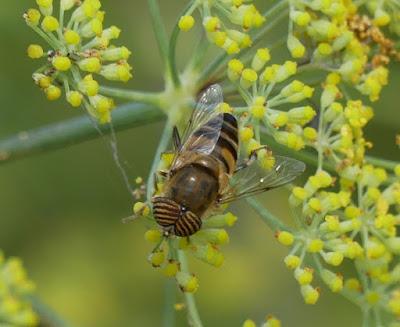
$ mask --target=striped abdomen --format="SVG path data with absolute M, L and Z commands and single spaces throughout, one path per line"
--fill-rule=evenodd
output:
M 235 170 L 238 156 L 238 127 L 236 118 L 232 114 L 224 113 L 215 117 L 197 129 L 191 137 L 194 140 L 188 140 L 189 145 L 191 143 L 194 145 L 187 150 L 195 151 L 202 148 L 202 146 L 207 146 L 207 141 L 215 142 L 215 145 L 210 155 L 214 157 L 221 162 L 226 173 L 232 175 Z M 202 141 L 195 141 L 200 139 Z

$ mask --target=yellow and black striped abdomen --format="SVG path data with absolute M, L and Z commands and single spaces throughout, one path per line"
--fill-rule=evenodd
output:
M 223 113 L 223 122 L 221 128 L 220 135 L 217 142 L 216 146 L 214 150 L 211 154 L 223 164 L 226 173 L 232 175 L 235 170 L 238 157 L 238 129 L 237 122 L 236 118 L 232 115 L 228 113 Z
M 196 130 L 188 141 L 188 150 L 193 151 L 205 152 L 205 150 L 210 150 L 209 154 L 222 163 L 223 166 L 226 173 L 232 175 L 235 169 L 238 156 L 238 128 L 236 119 L 232 114 L 224 113 L 216 116 L 203 125 Z

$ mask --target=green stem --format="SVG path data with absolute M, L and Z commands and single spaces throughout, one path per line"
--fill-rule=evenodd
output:
M 370 322 L 370 313 L 369 309 L 365 309 L 362 311 L 363 315 L 362 327 L 371 327 Z
M 21 132 L 0 141 L 0 165 L 10 161 L 61 148 L 99 137 L 100 135 L 87 115 L 82 116 L 58 123 L 52 124 L 28 131 Z M 122 130 L 162 120 L 164 116 L 162 112 L 154 106 L 133 103 L 121 106 L 112 112 L 112 116 L 114 127 L 116 131 Z M 100 125 L 100 130 L 105 134 L 110 133 L 110 128 L 108 124 L 106 125 Z
M 175 310 L 174 306 L 176 301 L 176 284 L 174 280 L 172 279 L 167 279 L 165 285 L 164 310 L 164 312 L 163 327 L 174 327 L 176 324 L 175 314 Z
M 30 301 L 30 302 L 34 311 L 40 318 L 40 326 L 55 327 L 71 327 L 71 325 L 64 320 L 51 308 L 44 303 L 38 298 L 35 296 L 30 296 L 26 298 Z
M 288 231 L 292 229 L 290 228 L 283 223 L 280 219 L 275 216 L 269 211 L 257 200 L 252 197 L 248 198 L 247 197 L 247 201 L 260 216 L 265 223 L 274 231 L 283 230 L 284 230 Z
M 165 152 L 170 142 L 172 134 L 172 126 L 169 120 L 167 120 L 166 127 L 165 125 L 164 130 L 160 138 L 160 142 L 156 151 L 152 165 L 150 171 L 147 184 L 147 200 L 150 201 L 152 196 L 154 192 L 154 184 L 155 174 L 159 164 L 161 157 L 162 153 Z
M 161 103 L 162 93 L 148 92 L 137 91 L 131 90 L 125 90 L 117 88 L 101 86 L 100 89 L 100 93 L 104 95 L 113 97 L 121 99 L 133 101 L 143 103 L 152 104 L 156 106 L 160 107 Z
M 178 37 L 180 33 L 179 22 L 180 17 L 181 17 L 187 14 L 191 9 L 193 5 L 193 1 L 189 1 L 189 2 L 179 17 L 177 22 L 176 22 L 170 39 L 169 46 L 169 52 L 168 59 L 169 69 L 174 86 L 177 88 L 180 86 L 180 81 L 176 65 L 176 46 Z
M 185 292 L 184 294 L 186 302 L 188 313 L 190 326 L 197 327 L 203 327 L 200 317 L 196 304 L 194 296 L 192 293 Z M 179 250 L 178 253 L 179 260 L 181 267 L 181 271 L 184 272 L 188 273 L 189 272 L 187 260 L 185 252 L 183 250 Z
M 162 59 L 165 65 L 167 64 L 168 56 L 168 39 L 167 34 L 163 25 L 159 7 L 157 0 L 148 0 L 148 4 L 152 23 L 154 32 L 157 42 Z
M 179 33 L 180 33 L 180 29 L 179 28 L 178 23 L 176 23 L 171 36 L 169 46 L 169 57 L 168 55 L 169 70 L 171 74 L 171 78 L 173 83 L 176 88 L 180 87 L 180 81 L 176 65 L 176 45 Z
M 394 170 L 397 165 L 399 165 L 399 162 L 392 161 L 384 159 L 374 157 L 370 156 L 366 156 L 366 160 L 367 162 L 376 166 L 379 166 L 389 170 Z

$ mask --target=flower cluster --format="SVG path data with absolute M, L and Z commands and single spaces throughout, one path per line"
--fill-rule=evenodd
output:
M 340 74 L 344 81 L 354 86 L 363 94 L 369 97 L 372 102 L 378 100 L 382 87 L 387 84 L 388 71 L 386 67 L 392 57 L 400 58 L 395 48 L 394 42 L 385 36 L 380 27 L 386 19 L 381 16 L 382 12 L 376 11 L 376 15 L 373 20 L 366 16 L 359 16 L 356 5 L 351 0 L 305 1 L 291 0 L 290 5 L 289 33 L 287 41 L 288 48 L 293 58 L 302 58 L 312 66 Z M 378 1 L 368 1 L 368 3 L 374 2 L 376 8 Z M 305 48 L 304 44 L 310 45 Z
M 213 215 L 203 220 L 202 226 L 201 230 L 189 237 L 178 237 L 171 235 L 165 236 L 152 215 L 149 204 L 144 202 L 136 202 L 133 207 L 134 215 L 145 219 L 146 227 L 145 238 L 149 243 L 154 244 L 154 248 L 149 255 L 148 260 L 153 267 L 159 269 L 166 277 L 175 278 L 180 288 L 183 292 L 193 293 L 198 289 L 199 283 L 198 278 L 193 274 L 188 271 L 183 258 L 186 254 L 191 255 L 200 260 L 216 268 L 221 267 L 224 261 L 224 257 L 220 250 L 220 246 L 227 244 L 229 241 L 229 236 L 225 228 L 233 226 L 238 218 L 229 212 L 224 214 L 217 212 Z M 171 154 L 165 153 L 162 157 L 159 166 L 159 170 L 163 170 L 168 169 L 173 159 Z M 163 186 L 162 181 L 157 184 L 156 195 L 162 192 Z
M 63 88 L 66 100 L 73 107 L 79 107 L 83 105 L 86 110 L 101 123 L 110 122 L 111 118 L 110 112 L 114 107 L 114 100 L 99 93 L 99 84 L 94 74 L 101 76 L 108 80 L 126 82 L 132 77 L 130 65 L 126 61 L 132 53 L 125 47 L 114 47 L 111 42 L 119 37 L 120 31 L 116 26 L 103 28 L 105 12 L 100 10 L 101 4 L 99 0 L 86 0 L 82 1 L 68 0 L 61 0 L 59 7 L 59 19 L 54 16 L 53 0 L 36 0 L 39 9 L 28 9 L 24 15 L 25 22 L 47 43 L 45 50 L 38 44 L 31 44 L 27 50 L 28 56 L 33 59 L 44 59 L 45 63 L 32 75 L 36 84 L 42 89 L 49 100 L 56 100 L 61 97 Z M 69 13 L 69 21 L 65 18 Z
M 310 105 L 296 105 L 313 95 L 314 89 L 298 80 L 287 82 L 288 79 L 296 74 L 297 68 L 296 62 L 288 61 L 281 65 L 276 64 L 265 66 L 270 59 L 270 54 L 268 48 L 260 48 L 256 52 L 248 68 L 239 59 L 232 59 L 228 64 L 228 77 L 235 85 L 245 101 L 245 107 L 236 107 L 232 110 L 240 116 L 239 132 L 242 144 L 248 153 L 261 147 L 260 140 L 260 133 L 262 125 L 279 143 L 296 150 L 302 149 L 307 141 L 314 139 L 315 133 L 305 126 L 313 119 L 316 113 Z M 270 159 L 270 153 L 260 151 L 259 156 L 262 164 L 264 162 L 266 166 L 274 161 L 264 159 Z
M 39 319 L 32 309 L 31 305 L 23 297 L 32 293 L 34 289 L 34 285 L 27 277 L 21 261 L 17 258 L 10 258 L 6 260 L 0 251 L 0 324 L 4 326 L 38 326 Z
M 313 304 L 318 300 L 319 290 L 311 285 L 314 273 L 314 269 L 307 265 L 305 259 L 307 255 L 311 257 L 319 276 L 332 292 L 343 292 L 366 310 L 384 310 L 395 316 L 400 315 L 400 301 L 398 284 L 400 280 L 398 260 L 400 253 L 400 238 L 396 227 L 400 224 L 400 164 L 390 171 L 366 163 L 365 150 L 372 145 L 363 138 L 363 129 L 373 114 L 372 109 L 357 101 L 347 100 L 344 104 L 339 88 L 331 81 L 336 79 L 329 75 L 320 98 L 320 121 L 316 140 L 313 146 L 318 152 L 320 160 L 316 173 L 309 178 L 303 187 L 294 187 L 289 201 L 295 210 L 298 221 L 302 228 L 295 232 L 287 230 L 277 232 L 277 238 L 280 243 L 292 248 L 285 260 L 286 266 L 294 271 L 294 276 L 300 285 L 302 294 L 306 303 Z M 358 272 L 358 277 L 348 277 L 333 269 L 340 266 L 344 260 L 352 261 Z M 331 176 L 323 167 L 323 163 L 335 166 L 338 177 Z
M 233 54 L 237 53 L 242 49 L 252 46 L 252 42 L 251 38 L 247 32 L 253 28 L 258 28 L 264 23 L 265 19 L 251 2 L 254 1 L 232 0 L 220 0 L 214 1 L 202 0 L 200 1 L 194 1 L 193 4 L 180 19 L 178 25 L 181 30 L 186 31 L 190 30 L 193 26 L 195 22 L 192 14 L 197 8 L 200 12 L 203 26 L 209 40 L 214 44 L 223 49 L 229 54 Z

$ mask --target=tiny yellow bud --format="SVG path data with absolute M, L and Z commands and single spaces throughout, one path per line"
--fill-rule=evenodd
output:
M 292 233 L 285 231 L 280 231 L 276 233 L 276 236 L 279 242 L 284 245 L 289 246 L 293 244 L 294 240 L 294 236 Z
M 41 24 L 42 27 L 44 31 L 51 32 L 56 31 L 59 27 L 59 23 L 57 19 L 55 17 L 51 16 L 45 16 Z
M 79 88 L 81 91 L 89 96 L 93 96 L 97 95 L 99 89 L 99 85 L 97 81 L 94 80 L 91 74 L 87 75 L 86 75 L 80 83 L 79 86 Z
M 160 230 L 156 229 L 149 229 L 151 230 L 147 230 L 144 235 L 146 241 L 153 243 L 158 243 L 161 241 L 162 237 L 162 233 Z
M 313 279 L 313 270 L 309 268 L 301 269 L 303 268 L 296 268 L 295 272 L 294 273 L 295 278 L 301 286 L 302 285 L 306 285 L 311 283 Z
M 80 43 L 80 37 L 78 33 L 72 30 L 66 30 L 64 33 L 64 39 L 67 44 L 72 45 L 76 45 Z
M 75 107 L 79 107 L 80 106 L 82 102 L 83 96 L 80 92 L 76 91 L 69 91 L 66 96 L 67 102 L 71 104 L 71 106 Z
M 183 31 L 189 31 L 194 25 L 195 21 L 192 15 L 186 15 L 181 17 L 178 23 L 179 28 Z
M 310 241 L 308 245 L 307 250 L 312 253 L 316 253 L 321 251 L 323 249 L 324 243 L 321 239 L 314 239 Z
M 311 142 L 315 142 L 317 140 L 318 134 L 317 130 L 315 128 L 309 127 L 305 127 L 303 131 L 303 135 L 306 140 Z
M 176 275 L 179 271 L 179 264 L 178 262 L 174 260 L 170 260 L 166 265 L 163 271 L 164 275 L 168 277 L 172 277 L 176 276 Z
M 147 216 L 150 214 L 150 210 L 146 203 L 140 202 L 136 202 L 133 207 L 133 211 L 135 215 L 146 216 Z
M 214 17 L 208 16 L 209 17 L 205 17 L 203 21 L 204 28 L 205 28 L 207 32 L 214 32 L 218 29 L 220 28 L 220 22 L 218 17 Z
M 40 12 L 36 9 L 28 9 L 24 16 L 26 23 L 30 25 L 37 26 L 39 23 L 41 16 Z
M 61 95 L 61 89 L 56 86 L 52 85 L 49 86 L 49 87 L 45 89 L 45 93 L 48 100 L 53 101 L 58 99 Z
M 242 326 L 243 327 L 257 327 L 254 321 L 249 319 L 248 319 L 246 320 L 245 320 Z
M 70 69 L 71 65 L 71 61 L 68 57 L 60 56 L 55 56 L 52 61 L 52 63 L 53 67 L 57 69 L 59 71 L 66 71 Z
M 165 254 L 163 250 L 158 250 L 154 252 L 153 252 L 149 255 L 148 260 L 152 265 L 153 267 L 157 267 L 156 268 L 161 266 L 165 260 Z
M 253 128 L 249 127 L 242 127 L 244 128 L 240 128 L 239 132 L 240 140 L 244 142 L 248 142 L 249 140 L 253 138 L 254 134 Z
M 42 57 L 43 57 L 44 52 L 42 47 L 40 45 L 32 44 L 27 48 L 27 53 L 30 58 L 34 59 L 38 59 Z
M 84 71 L 92 73 L 96 73 L 100 71 L 102 66 L 101 65 L 99 58 L 95 57 L 89 57 L 91 58 L 86 58 L 79 61 L 78 64 L 79 68 Z
M 337 73 L 329 73 L 326 79 L 326 83 L 329 84 L 331 84 L 336 85 L 340 83 L 341 79 L 340 75 Z
M 335 266 L 339 266 L 343 261 L 343 254 L 339 252 L 329 252 L 325 254 L 323 254 L 323 256 L 324 260 L 329 264 Z
M 305 285 L 301 286 L 301 293 L 306 304 L 314 304 L 318 301 L 319 297 L 319 291 L 311 286 L 312 285 Z
M 304 45 L 300 42 L 300 40 L 293 35 L 289 35 L 288 39 L 287 40 L 287 46 L 293 58 L 301 58 L 303 57 L 305 53 L 305 49 Z
M 332 46 L 328 43 L 322 42 L 324 43 L 320 43 L 317 48 L 318 53 L 322 56 L 326 56 L 330 55 L 333 51 Z
M 50 0 L 36 0 L 37 5 L 41 7 L 47 8 L 52 6 L 52 2 L 54 1 Z
M 179 272 L 175 275 L 179 285 L 183 292 L 193 293 L 197 291 L 199 284 L 197 277 L 194 276 L 185 272 Z
M 290 269 L 295 269 L 300 266 L 301 261 L 300 257 L 293 255 L 289 255 L 285 257 L 284 262 L 286 266 Z
M 255 70 L 247 68 L 242 71 L 240 83 L 242 87 L 247 89 L 257 81 L 258 76 Z
M 242 73 L 244 66 L 242 62 L 240 60 L 236 59 L 233 59 L 229 61 L 228 66 L 228 78 L 232 81 L 238 80 L 240 77 Z

